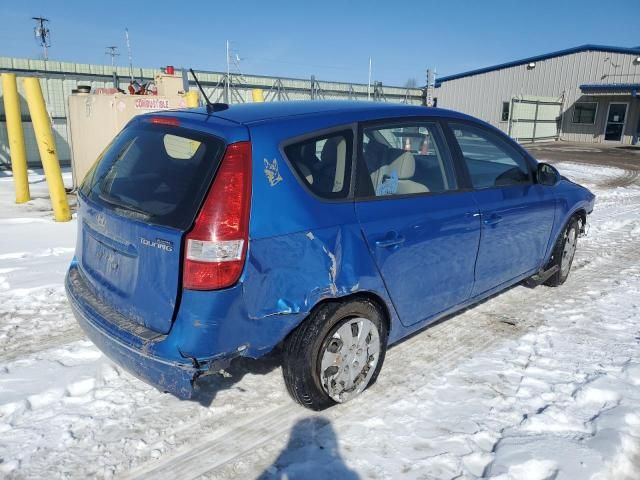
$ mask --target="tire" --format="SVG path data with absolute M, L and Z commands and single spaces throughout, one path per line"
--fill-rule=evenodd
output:
M 578 217 L 574 216 L 568 222 L 566 226 L 557 240 L 550 260 L 547 269 L 557 265 L 559 270 L 543 283 L 548 286 L 555 287 L 562 285 L 568 278 L 575 253 L 577 245 L 577 241 L 580 230 L 580 221 Z
M 375 382 L 384 361 L 387 343 L 387 324 L 383 313 L 377 304 L 367 299 L 357 299 L 344 302 L 330 302 L 320 305 L 285 341 L 283 355 L 283 376 L 289 393 L 294 400 L 305 407 L 314 410 L 322 410 L 337 403 L 342 403 L 355 397 Z M 339 399 L 336 395 L 336 390 L 342 388 L 335 382 L 352 371 L 359 372 L 350 391 L 345 390 Z M 332 358 L 336 360 L 331 367 L 325 368 L 325 377 L 321 371 L 323 362 L 329 362 Z M 348 339 L 357 344 L 355 349 L 341 340 Z M 378 354 L 374 355 L 376 343 L 374 335 L 377 331 Z M 351 332 L 352 338 L 345 337 L 345 331 Z M 358 339 L 369 331 L 365 339 Z M 356 339 L 355 330 L 359 335 Z M 375 365 L 372 359 L 375 355 Z

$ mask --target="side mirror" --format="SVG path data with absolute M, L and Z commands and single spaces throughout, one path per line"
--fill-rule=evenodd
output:
M 542 185 L 553 186 L 557 184 L 560 179 L 560 174 L 556 168 L 546 163 L 539 163 L 537 170 L 537 182 Z

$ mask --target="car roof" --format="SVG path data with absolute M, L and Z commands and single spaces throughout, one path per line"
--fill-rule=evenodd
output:
M 422 106 L 393 103 L 353 101 L 323 101 L 295 101 L 252 103 L 231 105 L 226 109 L 215 112 L 211 116 L 221 118 L 233 122 L 246 125 L 267 120 L 286 119 L 290 117 L 329 115 L 338 118 L 344 115 L 344 120 L 351 121 L 351 116 L 357 113 L 360 118 L 364 117 L 373 119 L 378 118 L 402 116 L 432 116 L 463 117 L 464 115 L 447 110 L 435 108 L 429 108 Z M 206 108 L 200 108 L 191 111 L 198 114 L 207 115 Z

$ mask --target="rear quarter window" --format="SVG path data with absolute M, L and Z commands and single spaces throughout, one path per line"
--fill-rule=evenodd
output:
M 328 199 L 338 199 L 347 198 L 349 194 L 352 163 L 353 139 L 353 134 L 351 130 L 346 130 L 303 140 L 290 144 L 284 148 L 285 154 L 298 177 L 313 193 L 320 197 Z
M 210 184 L 225 147 L 223 140 L 201 133 L 178 127 L 137 122 L 123 130 L 105 151 L 87 176 L 81 188 L 81 193 L 91 200 L 113 209 L 124 215 L 129 215 L 156 224 L 182 229 L 186 229 L 190 226 Z

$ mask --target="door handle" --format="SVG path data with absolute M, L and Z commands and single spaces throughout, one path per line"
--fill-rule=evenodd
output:
M 487 218 L 483 220 L 484 225 L 490 226 L 495 225 L 502 221 L 502 217 L 498 215 L 494 214 Z
M 377 247 L 384 248 L 394 247 L 399 245 L 405 242 L 405 238 L 400 235 L 395 236 L 395 237 L 382 240 L 377 240 L 375 243 Z

